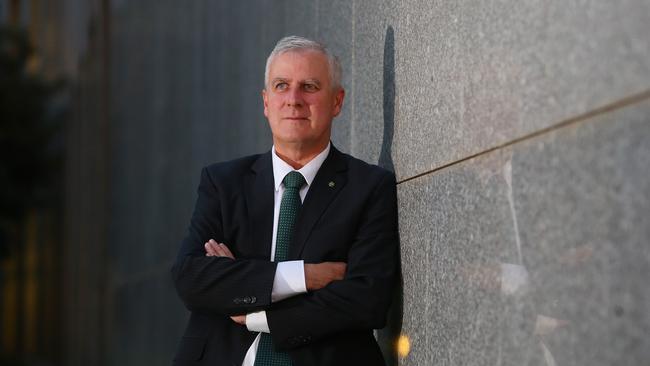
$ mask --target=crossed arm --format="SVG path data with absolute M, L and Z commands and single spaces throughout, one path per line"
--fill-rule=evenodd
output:
M 323 288 L 333 281 L 343 279 L 345 274 L 346 267 L 346 263 L 342 262 L 324 262 L 315 264 L 304 264 L 305 283 L 308 291 L 314 291 Z M 234 255 L 224 243 L 217 243 L 213 238 L 204 244 L 206 252 L 206 256 L 213 257 L 226 257 L 231 259 L 235 259 Z M 246 325 L 246 314 L 234 315 L 230 317 L 233 321 L 241 325 Z

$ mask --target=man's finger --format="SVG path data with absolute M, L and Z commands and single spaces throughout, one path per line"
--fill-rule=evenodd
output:
M 217 242 L 212 239 L 210 239 L 208 243 L 214 255 L 219 256 L 224 256 L 224 254 Z
M 217 243 L 215 240 L 211 239 L 208 243 L 214 252 L 216 256 L 223 257 L 228 257 L 234 260 L 234 256 L 230 251 L 225 244 L 221 243 Z
M 211 256 L 215 255 L 215 254 L 209 243 L 206 242 L 204 245 L 204 249 L 206 250 L 206 256 Z
M 219 245 L 222 250 L 226 255 L 227 256 L 233 259 L 234 259 L 234 256 L 227 246 L 225 244 L 221 243 Z
M 217 256 L 218 254 L 210 243 L 211 242 L 206 242 L 204 246 L 206 251 L 206 255 L 209 256 Z
M 222 257 L 226 257 L 228 256 L 226 252 L 223 249 L 221 245 L 215 242 L 216 243 L 211 243 L 214 249 L 218 256 Z

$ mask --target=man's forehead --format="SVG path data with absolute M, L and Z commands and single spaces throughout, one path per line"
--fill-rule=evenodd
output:
M 291 81 L 306 82 L 310 82 L 321 83 L 321 78 L 317 76 L 309 77 L 302 77 L 296 78 L 289 76 L 285 76 L 279 75 L 271 78 L 271 82 L 282 81 L 290 82 Z

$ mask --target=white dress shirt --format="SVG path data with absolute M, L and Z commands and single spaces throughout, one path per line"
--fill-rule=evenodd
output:
M 301 259 L 294 261 L 285 261 L 278 263 L 274 279 L 271 298 L 271 302 L 276 302 L 292 296 L 307 292 L 304 273 L 304 263 Z M 274 145 L 272 151 L 272 160 L 274 180 L 274 209 L 273 228 L 270 259 L 274 262 L 277 233 L 277 229 L 281 200 L 285 189 L 282 181 L 289 172 L 294 171 L 294 168 L 277 156 Z M 330 152 L 330 142 L 327 147 L 298 171 L 305 179 L 306 183 L 299 191 L 301 201 L 303 201 L 318 171 Z M 246 314 L 246 325 L 249 331 L 270 333 L 265 311 Z M 260 338 L 259 333 L 245 355 L 242 366 L 254 366 L 257 349 Z

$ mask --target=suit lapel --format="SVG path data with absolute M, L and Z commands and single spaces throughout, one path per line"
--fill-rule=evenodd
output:
M 347 163 L 342 153 L 335 149 L 332 145 L 328 156 L 319 170 L 312 183 L 305 198 L 294 227 L 294 236 L 289 251 L 289 259 L 294 260 L 300 258 L 306 242 L 314 226 L 331 202 L 345 185 L 347 181 L 347 177 L 345 173 L 347 169 Z
M 247 177 L 245 184 L 245 191 L 246 201 L 249 217 L 252 242 L 252 252 L 262 258 L 269 259 L 271 248 L 272 232 L 273 228 L 274 182 L 271 157 L 271 152 L 269 151 L 258 158 L 251 167 L 252 171 Z

